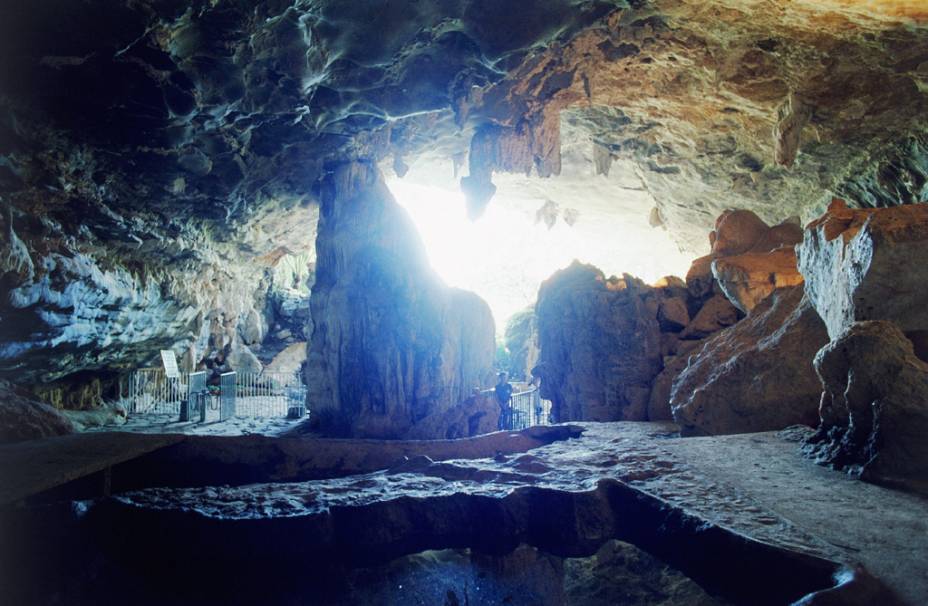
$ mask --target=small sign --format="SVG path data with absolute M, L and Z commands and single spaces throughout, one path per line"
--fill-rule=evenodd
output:
M 180 374 L 175 353 L 171 350 L 161 350 L 160 353 L 167 378 L 179 378 Z

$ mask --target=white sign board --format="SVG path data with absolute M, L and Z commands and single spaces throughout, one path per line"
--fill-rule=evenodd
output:
M 172 350 L 161 350 L 160 353 L 167 378 L 179 378 L 180 374 L 175 354 Z

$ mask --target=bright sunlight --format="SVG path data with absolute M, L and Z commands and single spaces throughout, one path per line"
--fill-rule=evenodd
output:
M 557 270 L 566 267 L 575 259 L 598 266 L 606 275 L 631 273 L 650 283 L 667 274 L 682 275 L 689 266 L 689 260 L 676 249 L 664 233 L 649 227 L 643 222 L 641 227 L 622 224 L 613 217 L 581 214 L 573 227 L 560 218 L 550 230 L 543 222 L 536 222 L 535 212 L 544 204 L 543 200 L 495 196 L 480 219 L 473 222 L 467 219 L 463 194 L 456 191 L 391 179 L 388 185 L 399 203 L 410 215 L 422 237 L 432 266 L 448 285 L 475 292 L 487 301 L 493 313 L 498 332 L 502 332 L 508 318 L 535 302 L 540 284 Z

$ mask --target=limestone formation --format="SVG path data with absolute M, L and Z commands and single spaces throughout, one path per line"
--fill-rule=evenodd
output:
M 914 354 L 912 344 L 892 321 L 863 321 L 852 324 L 819 352 L 814 364 L 823 385 L 820 410 L 821 424 L 817 432 L 807 443 L 806 449 L 821 462 L 852 471 L 864 479 L 912 489 L 928 494 L 928 442 L 924 439 L 928 430 L 928 365 Z
M 12 389 L 0 385 L 0 444 L 57 436 L 72 433 L 75 429 L 70 420 L 57 410 L 48 405 L 25 398 L 17 394 Z
M 671 404 L 671 396 L 673 384 L 677 378 L 688 366 L 692 357 L 698 354 L 705 341 L 681 340 L 676 342 L 673 352 L 669 355 L 665 355 L 663 359 L 663 369 L 654 379 L 652 383 L 648 406 L 647 421 L 669 421 L 673 419 Z
M 716 294 L 710 298 L 701 306 L 692 320 L 680 334 L 681 339 L 699 340 L 734 324 L 738 321 L 740 316 L 738 311 L 726 297 L 720 294 Z
M 722 290 L 731 302 L 743 312 L 748 313 L 776 289 L 785 287 L 801 285 L 804 280 L 796 268 L 796 255 L 792 248 L 781 247 L 768 252 L 751 252 L 729 257 L 718 258 L 712 262 L 712 271 Z
M 799 286 L 777 290 L 754 309 L 750 315 L 734 326 L 720 332 L 708 339 L 698 356 L 691 357 L 688 365 L 673 383 L 671 399 L 674 420 L 680 424 L 684 435 L 739 433 L 780 429 L 795 424 L 816 425 L 820 386 L 812 365 L 815 354 L 828 340 L 824 325 Z
M 539 350 L 537 328 L 534 306 L 512 316 L 507 323 L 505 333 L 505 344 L 510 356 L 509 374 L 511 379 L 529 380 L 531 376 L 531 371 L 538 362 Z
M 708 268 L 722 292 L 741 312 L 748 313 L 761 301 L 777 288 L 802 284 L 802 277 L 796 269 L 796 259 L 793 246 L 802 240 L 802 231 L 798 224 L 789 221 L 770 227 L 752 211 L 742 210 L 726 210 L 716 219 L 716 228 L 709 237 L 712 248 L 710 255 L 696 260 L 690 270 L 688 280 L 696 292 L 708 293 Z
M 570 267 L 559 271 L 542 284 L 536 308 L 540 353 L 541 396 L 552 401 L 554 417 L 559 421 L 578 420 L 646 420 L 651 381 L 661 368 L 660 329 L 657 319 L 657 301 L 651 288 L 631 276 L 607 279 L 594 267 L 574 262 Z
M 314 326 L 307 363 L 308 403 L 318 426 L 327 432 L 360 437 L 400 438 L 427 417 L 447 410 L 467 399 L 475 388 L 491 386 L 495 327 L 487 304 L 474 294 L 446 287 L 430 268 L 420 240 L 407 214 L 394 202 L 376 167 L 365 162 L 336 165 L 324 185 L 317 247 L 318 259 L 316 281 L 311 294 L 311 310 Z
M 811 301 L 823 319 L 832 338 L 840 337 L 855 321 L 872 320 L 890 320 L 906 333 L 916 333 L 928 330 L 928 308 L 925 304 L 925 277 L 918 260 L 928 258 L 928 205 L 910 205 L 881 209 L 849 209 L 842 200 L 834 200 L 826 213 L 808 226 L 803 243 L 799 248 L 799 269 L 805 277 L 807 290 Z
M 0 314 L 6 328 L 0 353 L 0 374 L 36 385 L 63 380 L 77 388 L 81 373 L 152 364 L 161 348 L 171 348 L 197 362 L 223 350 L 206 345 L 211 319 L 218 316 L 263 363 L 274 356 L 258 342 L 267 308 L 267 275 L 280 251 L 311 254 L 318 201 L 314 191 L 330 163 L 361 158 L 412 175 L 421 164 L 456 166 L 478 213 L 492 195 L 494 172 L 559 179 L 564 147 L 584 147 L 590 170 L 565 175 L 559 189 L 568 191 L 593 171 L 632 175 L 641 203 L 614 205 L 616 189 L 604 187 L 597 200 L 560 203 L 566 223 L 605 203 L 612 212 L 648 217 L 690 253 L 705 253 L 704 234 L 724 208 L 747 207 L 768 223 L 817 212 L 825 192 L 835 191 L 870 207 L 926 200 L 928 142 L 923 123 L 928 97 L 923 55 L 926 16 L 916 2 L 805 2 L 777 11 L 762 3 L 641 2 L 529 0 L 516 10 L 487 0 L 427 3 L 399 0 L 386 6 L 325 0 L 292 3 L 160 2 L 140 0 L 118 7 L 57 2 L 54 10 L 30 11 L 1 6 L 0 99 L 0 184 L 2 227 Z M 93 91 L 75 98 L 60 91 Z
M 500 407 L 493 393 L 478 393 L 447 409 L 437 411 L 419 421 L 408 433 L 406 437 L 413 440 L 430 440 L 467 438 L 494 432 L 498 430 Z

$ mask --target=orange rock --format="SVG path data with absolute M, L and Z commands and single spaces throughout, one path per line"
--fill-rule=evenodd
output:
M 797 269 L 796 253 L 792 247 L 782 247 L 770 252 L 752 252 L 730 257 L 715 259 L 712 264 L 712 272 L 726 297 L 743 312 L 748 313 L 777 288 L 801 285 L 804 279 Z

